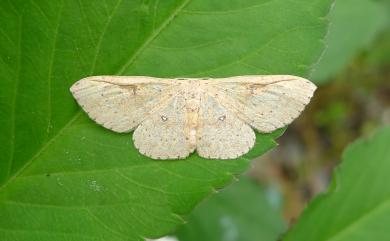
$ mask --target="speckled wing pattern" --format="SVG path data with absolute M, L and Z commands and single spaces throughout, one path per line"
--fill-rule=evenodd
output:
M 262 133 L 268 133 L 290 124 L 303 110 L 310 100 L 316 88 L 314 84 L 304 78 L 288 75 L 270 75 L 266 76 L 240 76 L 227 78 L 205 79 L 188 78 L 168 79 L 139 76 L 94 76 L 85 78 L 77 82 L 71 87 L 71 91 L 79 104 L 94 121 L 103 126 L 116 132 L 129 132 L 134 130 L 133 138 L 135 147 L 143 154 L 154 159 L 184 159 L 196 150 L 199 156 L 212 159 L 234 159 L 248 152 L 255 145 L 255 134 L 252 128 Z
M 107 128 L 117 132 L 130 132 L 153 113 L 155 109 L 158 109 L 166 103 L 175 92 L 175 85 L 169 81 L 148 77 L 131 77 L 131 78 L 119 76 L 95 76 L 85 78 L 75 83 L 71 88 L 71 92 L 79 104 L 91 119 Z

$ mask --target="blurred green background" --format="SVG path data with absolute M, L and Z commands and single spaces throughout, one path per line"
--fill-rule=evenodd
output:
M 313 68 L 310 79 L 319 86 L 312 101 L 301 117 L 294 122 L 278 140 L 279 146 L 256 160 L 247 175 L 251 180 L 245 179 L 203 202 L 189 217 L 189 223 L 181 227 L 175 235 L 181 240 L 215 240 L 282 240 L 284 232 L 295 223 L 309 202 L 318 194 L 327 190 L 335 167 L 340 163 L 343 151 L 348 145 L 359 137 L 369 137 L 377 128 L 390 125 L 390 1 L 370 0 L 336 0 L 329 16 L 330 25 L 325 42 L 327 48 Z

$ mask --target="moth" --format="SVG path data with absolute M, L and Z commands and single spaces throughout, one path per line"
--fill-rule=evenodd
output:
M 142 154 L 154 159 L 184 159 L 196 150 L 199 156 L 211 159 L 234 159 L 248 152 L 255 144 L 255 134 L 254 129 L 261 133 L 268 133 L 290 124 L 304 109 L 309 102 L 316 88 L 312 82 L 300 77 L 288 75 L 267 75 L 265 76 L 240 76 L 225 78 L 180 78 L 170 79 L 140 76 L 94 76 L 85 78 L 78 81 L 70 88 L 71 92 L 81 107 L 94 121 L 108 129 L 121 133 L 126 133 L 134 131 L 133 136 L 134 145 Z

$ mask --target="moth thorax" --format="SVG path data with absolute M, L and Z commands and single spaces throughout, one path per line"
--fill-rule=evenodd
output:
M 189 144 L 191 149 L 194 150 L 196 147 L 196 138 L 197 134 L 196 129 L 191 129 L 189 133 Z

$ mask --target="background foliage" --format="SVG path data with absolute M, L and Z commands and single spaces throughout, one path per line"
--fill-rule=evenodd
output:
M 201 203 L 197 209 L 189 215 L 188 222 L 177 230 L 177 237 L 181 240 L 195 241 L 202 240 L 233 240 L 250 241 L 261 240 L 265 241 L 277 240 L 281 233 L 287 229 L 281 214 L 280 205 L 267 194 L 266 190 L 260 188 L 251 180 L 244 177 L 237 182 L 233 184 L 219 193 L 212 196 L 205 202 Z
M 346 67 L 357 53 L 363 49 L 367 49 L 372 44 L 379 34 L 387 28 L 390 20 L 389 15 L 390 10 L 384 2 L 369 0 L 340 0 L 335 2 L 334 8 L 329 16 L 330 22 L 330 26 L 325 41 L 327 48 L 319 62 L 315 65 L 311 78 L 318 83 L 322 83 L 328 81 Z
M 341 240 L 345 241 L 352 240 L 390 240 L 388 228 L 387 224 L 389 219 L 390 209 L 390 189 L 387 185 L 383 185 L 384 181 L 388 179 L 388 172 L 390 169 L 390 127 L 379 129 L 369 140 L 361 139 L 348 147 L 343 155 L 343 162 L 337 169 L 334 177 L 327 194 L 317 197 L 304 212 L 299 221 L 289 233 L 284 240 Z

